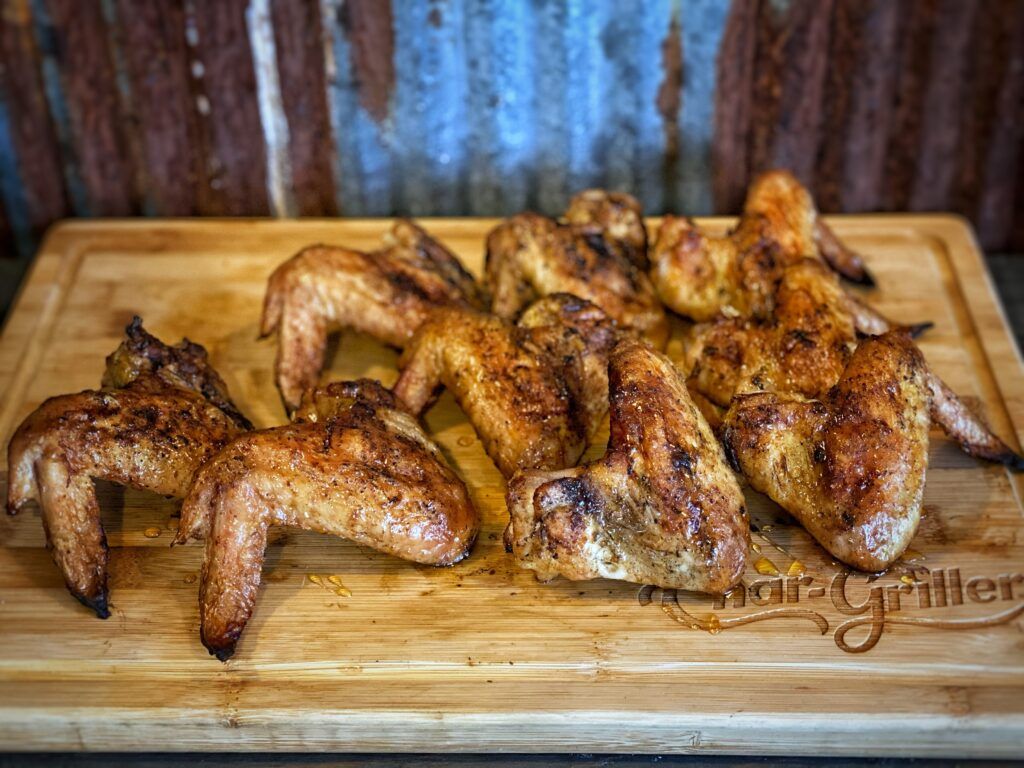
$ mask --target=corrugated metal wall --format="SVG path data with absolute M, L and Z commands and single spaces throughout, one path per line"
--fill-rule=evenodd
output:
M 4 0 L 0 21 L 0 247 L 29 253 L 48 222 L 67 215 L 254 215 L 503 214 L 530 207 L 553 213 L 580 187 L 602 185 L 634 192 L 651 213 L 735 211 L 751 173 L 768 166 L 787 165 L 812 186 L 825 210 L 955 210 L 973 218 L 987 247 L 1024 246 L 1024 106 L 1024 0 L 336 0 Z

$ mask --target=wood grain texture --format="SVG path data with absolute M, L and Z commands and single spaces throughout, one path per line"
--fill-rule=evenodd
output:
M 177 505 L 158 497 L 99 484 L 111 555 L 111 620 L 99 622 L 68 595 L 45 549 L 37 511 L 0 520 L 0 747 L 10 749 L 284 750 L 716 752 L 1019 757 L 1024 739 L 1024 482 L 1004 469 L 975 462 L 934 432 L 922 527 L 904 560 L 873 581 L 839 568 L 769 500 L 747 491 L 757 545 L 742 589 L 722 600 L 608 581 L 539 583 L 512 563 L 499 541 L 505 518 L 502 481 L 452 398 L 445 394 L 425 424 L 467 483 L 485 521 L 474 555 L 455 567 L 439 570 L 400 562 L 341 540 L 285 529 L 274 531 L 255 612 L 234 659 L 225 666 L 208 657 L 198 640 L 197 583 L 201 546 L 168 548 Z M 323 241 L 370 249 L 389 225 L 386 220 L 341 222 L 153 221 L 63 224 L 50 234 L 0 340 L 0 435 L 5 441 L 21 418 L 48 396 L 97 385 L 105 357 L 135 311 L 164 339 L 187 336 L 205 345 L 240 405 L 260 427 L 285 419 L 272 381 L 273 342 L 256 339 L 264 281 L 275 265 L 306 243 Z M 926 358 L 951 385 L 983 409 L 998 432 L 1017 444 L 1024 436 L 1024 373 L 970 231 L 956 218 L 938 216 L 858 217 L 830 219 L 838 234 L 865 255 L 881 286 L 870 296 L 880 309 L 899 318 L 935 320 L 936 328 L 921 341 Z M 370 376 L 394 382 L 396 354 L 363 337 L 345 333 L 331 348 L 325 379 Z M 479 273 L 485 233 L 494 220 L 439 219 L 422 222 Z M 352 594 L 341 598 L 308 576 L 336 574 Z M 715 218 L 701 223 L 719 232 L 732 222 Z M 683 349 L 676 335 L 668 352 L 678 359 Z M 603 453 L 603 435 L 587 456 Z

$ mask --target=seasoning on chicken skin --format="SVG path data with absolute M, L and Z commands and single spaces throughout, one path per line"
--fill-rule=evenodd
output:
M 706 322 L 718 317 L 766 319 L 772 316 L 775 286 L 785 269 L 807 259 L 805 254 L 789 250 L 772 235 L 770 222 L 761 215 L 744 215 L 732 232 L 723 237 L 708 236 L 692 220 L 669 216 L 664 219 L 651 252 L 652 263 L 651 276 L 660 297 L 667 307 L 698 322 Z M 854 319 L 858 333 L 876 335 L 897 326 L 851 293 L 842 291 L 843 303 Z M 931 323 L 920 323 L 909 327 L 915 335 L 931 327 Z
M 768 222 L 771 235 L 787 252 L 810 257 L 818 257 L 833 270 L 849 281 L 866 285 L 874 285 L 874 281 L 867 269 L 862 256 L 845 245 L 820 217 L 810 192 L 788 171 L 777 169 L 767 171 L 756 177 L 749 187 L 743 210 L 744 215 L 763 216 Z
M 574 580 L 604 577 L 673 588 L 723 593 L 736 584 L 743 574 L 749 545 L 749 525 L 744 508 L 744 498 L 716 438 L 687 393 L 685 383 L 671 361 L 640 340 L 629 338 L 620 341 L 609 358 L 611 432 L 606 456 L 583 467 L 554 472 L 529 471 L 516 474 L 508 485 L 507 504 L 511 519 L 505 542 L 522 566 L 534 570 L 541 580 L 561 575 Z
M 646 271 L 649 267 L 648 254 L 648 238 L 640 203 L 631 195 L 596 189 L 590 189 L 579 193 L 572 198 L 564 214 L 565 221 L 586 238 L 599 238 L 594 247 L 608 249 L 625 258 L 641 270 Z
M 692 392 L 699 393 L 718 406 L 727 408 L 735 395 L 759 390 L 798 393 L 811 398 L 824 394 L 837 382 L 857 341 L 853 318 L 843 303 L 843 293 L 836 279 L 819 262 L 805 259 L 783 270 L 772 299 L 774 310 L 771 319 L 720 318 L 693 326 L 685 355 L 685 365 L 689 372 L 688 385 Z
M 784 269 L 773 299 L 774 313 L 770 320 L 722 319 L 695 326 L 686 355 L 689 388 L 718 407 L 727 408 L 735 395 L 758 391 L 796 394 L 811 400 L 823 397 L 838 383 L 858 343 L 853 315 L 849 312 L 836 278 L 824 272 L 824 267 L 809 259 Z M 975 414 L 925 365 L 925 380 L 931 392 L 930 416 L 968 455 L 1022 469 L 1024 460 L 994 434 L 982 418 Z
M 232 403 L 222 380 L 209 363 L 204 348 L 186 340 L 171 348 L 143 330 L 138 317 L 126 329 L 126 339 L 108 359 L 101 389 L 50 398 L 25 419 L 12 438 L 8 449 L 9 477 L 7 508 L 12 515 L 33 499 L 40 503 L 47 543 L 72 595 L 103 618 L 109 617 L 107 582 L 108 550 L 92 480 L 101 479 L 167 496 L 184 497 L 196 470 L 226 442 L 251 425 Z
M 722 433 L 727 452 L 755 489 L 768 495 L 794 517 L 837 559 L 865 571 L 881 571 L 897 559 L 908 546 L 918 528 L 927 467 L 930 393 L 924 359 L 905 332 L 895 331 L 864 341 L 854 353 L 837 385 L 818 401 L 799 396 L 764 392 L 737 396 L 725 417 Z
M 625 330 L 633 330 L 661 349 L 666 344 L 669 332 L 668 320 L 646 271 L 646 233 L 638 203 L 628 196 L 591 189 L 575 197 L 566 213 L 567 224 L 533 213 L 523 213 L 506 220 L 488 234 L 485 272 L 487 285 L 492 294 L 492 311 L 501 318 L 511 321 L 534 299 L 555 293 L 569 293 L 587 300 L 601 308 Z
M 305 390 L 315 385 L 322 367 L 329 332 L 347 328 L 366 333 L 387 344 L 402 348 L 433 309 L 440 306 L 485 307 L 487 301 L 472 275 L 466 271 L 457 258 L 413 222 L 401 218 L 395 222 L 381 250 L 365 253 L 335 246 L 319 245 L 307 247 L 279 266 L 269 278 L 261 323 L 262 337 L 278 331 L 279 344 L 275 366 L 275 379 L 288 410 L 296 409 Z
M 194 537 L 207 539 L 200 591 L 201 634 L 204 645 L 221 660 L 229 658 L 252 612 L 260 581 L 269 526 L 282 524 L 339 536 L 407 560 L 430 565 L 451 565 L 469 554 L 481 521 L 465 487 L 413 416 L 402 409 L 392 394 L 374 380 L 335 383 L 309 391 L 290 425 L 245 434 L 230 443 L 199 472 L 183 506 L 177 544 Z
M 506 479 L 520 469 L 536 468 L 553 469 L 575 465 L 607 410 L 607 356 L 618 335 L 614 322 L 594 304 L 567 294 L 552 294 L 532 304 L 514 326 L 492 315 L 457 309 L 438 310 L 407 347 L 399 363 L 400 375 L 393 391 L 418 416 L 433 404 L 443 387 L 449 388 L 483 442 L 484 448 Z

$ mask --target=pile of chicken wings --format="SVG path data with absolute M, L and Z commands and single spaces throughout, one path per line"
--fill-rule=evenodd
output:
M 912 339 L 930 324 L 898 324 L 874 310 L 840 281 L 874 285 L 861 256 L 844 245 L 818 215 L 809 193 L 788 172 L 771 170 L 754 181 L 736 228 L 722 238 L 706 233 L 690 219 L 667 216 L 650 243 L 639 203 L 628 195 L 590 189 L 576 196 L 558 220 L 527 212 L 505 220 L 487 236 L 485 274 L 479 282 L 447 248 L 410 220 L 397 220 L 380 249 L 369 253 L 328 245 L 309 246 L 279 266 L 269 278 L 261 326 L 263 335 L 277 334 L 275 379 L 291 423 L 256 431 L 235 405 L 201 345 L 185 340 L 171 347 L 145 331 L 137 317 L 110 358 L 99 389 L 51 398 L 25 419 L 9 443 L 8 512 L 38 501 L 49 547 L 72 595 L 104 619 L 108 615 L 107 546 L 92 481 L 99 479 L 183 499 L 176 543 L 206 542 L 199 597 L 202 643 L 221 660 L 229 658 L 253 611 L 270 527 L 278 524 L 332 534 L 416 563 L 448 566 L 469 555 L 481 523 L 464 483 L 425 430 L 420 417 L 449 389 L 507 484 L 506 549 L 541 580 L 606 578 L 721 594 L 734 586 L 745 573 L 751 530 L 739 480 L 776 501 L 839 561 L 870 572 L 886 568 L 905 551 L 920 522 L 931 424 L 938 425 L 970 455 L 1022 470 L 1024 462 L 933 373 Z M 345 329 L 363 332 L 401 350 L 398 381 L 391 390 L 374 380 L 319 382 L 329 333 Z M 664 355 L 671 311 L 690 321 L 681 366 Z M 607 416 L 611 433 L 603 458 L 577 466 Z

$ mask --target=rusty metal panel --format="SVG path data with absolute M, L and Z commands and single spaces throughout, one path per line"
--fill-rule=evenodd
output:
M 824 210 L 951 209 L 975 219 L 983 242 L 992 249 L 1021 238 L 1024 63 L 1024 0 L 397 0 L 151 0 L 142 7 L 122 0 L 7 0 L 0 53 L 5 72 L 23 73 L 16 81 L 0 78 L 0 192 L 13 230 L 24 243 L 45 223 L 69 208 L 80 215 L 137 210 L 149 213 L 357 215 L 506 214 L 528 208 L 556 214 L 581 187 L 601 185 L 634 193 L 651 213 L 672 211 L 695 215 L 736 210 L 751 175 L 771 165 L 787 165 L 812 186 Z

